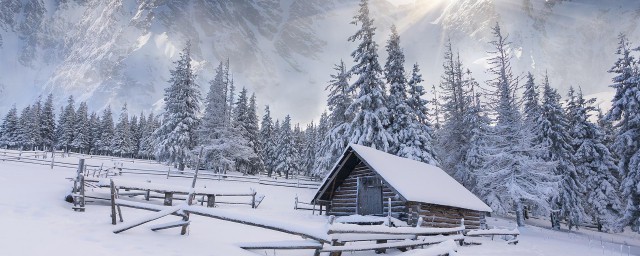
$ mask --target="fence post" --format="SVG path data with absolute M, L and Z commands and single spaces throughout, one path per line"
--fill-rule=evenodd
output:
M 254 210 L 255 208 L 255 200 L 256 194 L 255 190 L 252 194 L 252 197 L 251 206 Z
M 167 180 L 169 178 L 171 170 L 171 166 L 169 166 L 166 178 Z
M 150 200 L 150 191 L 149 188 L 146 192 L 145 196 L 145 200 L 148 201 Z M 151 180 L 147 180 L 147 183 L 151 183 Z
M 115 191 L 115 187 L 114 183 L 112 179 L 110 179 L 111 200 L 111 215 L 112 225 L 116 225 L 116 216 Z
M 298 197 L 296 194 L 295 201 L 294 210 L 297 210 L 298 201 Z
M 56 154 L 52 151 L 51 155 L 52 153 L 50 168 L 53 169 L 54 165 L 55 155 Z

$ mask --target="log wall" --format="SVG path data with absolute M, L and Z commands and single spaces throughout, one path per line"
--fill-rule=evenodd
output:
M 416 224 L 419 217 L 423 217 L 423 227 L 436 227 L 447 228 L 460 226 L 461 219 L 464 219 L 464 222 L 466 229 L 479 229 L 485 225 L 485 213 L 477 211 L 452 207 L 414 202 L 410 202 L 408 205 L 408 216 L 409 214 L 408 222 L 411 226 Z
M 360 162 L 350 173 L 340 186 L 336 188 L 331 199 L 331 207 L 328 212 L 331 215 L 340 216 L 344 216 L 356 214 L 357 186 L 357 177 L 372 177 L 376 176 L 364 163 Z M 383 181 L 383 212 L 386 217 L 388 210 L 388 201 L 391 197 L 391 212 L 393 217 L 406 220 L 407 216 L 407 210 L 404 203 L 397 194 L 392 191 Z

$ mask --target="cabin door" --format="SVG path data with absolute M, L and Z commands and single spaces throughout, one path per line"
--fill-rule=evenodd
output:
M 382 182 L 376 177 L 358 177 L 357 184 L 357 209 L 356 213 L 360 215 L 382 215 L 383 213 Z

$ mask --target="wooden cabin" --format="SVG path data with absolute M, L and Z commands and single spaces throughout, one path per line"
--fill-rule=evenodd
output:
M 406 221 L 411 225 L 417 223 L 419 217 L 423 218 L 422 227 L 454 227 L 459 226 L 462 218 L 467 229 L 478 229 L 484 225 L 486 213 L 491 212 L 491 208 L 441 169 L 435 166 L 413 160 L 392 155 L 372 148 L 359 145 L 351 144 L 347 148 L 322 183 L 314 197 L 313 202 L 325 206 L 327 215 L 343 216 L 354 215 L 371 215 L 386 216 L 390 213 L 393 217 Z

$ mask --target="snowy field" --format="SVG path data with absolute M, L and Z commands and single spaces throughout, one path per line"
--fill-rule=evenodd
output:
M 170 216 L 118 234 L 112 232 L 116 226 L 111 225 L 110 208 L 107 204 L 89 203 L 85 212 L 74 212 L 64 198 L 70 191 L 72 184 L 67 178 L 74 177 L 75 169 L 55 167 L 52 171 L 48 166 L 4 161 L 0 161 L 0 195 L 4 196 L 0 203 L 0 221 L 4 230 L 0 234 L 0 255 L 217 255 L 253 255 L 233 245 L 240 242 L 256 242 L 301 240 L 300 237 L 269 230 L 192 215 L 188 235 L 181 236 L 178 228 L 154 232 L 149 229 L 150 225 L 180 220 L 175 216 Z M 483 245 L 458 247 L 458 255 L 480 256 L 521 255 L 639 255 L 640 237 L 637 233 L 607 234 L 586 230 L 575 232 L 560 232 L 530 225 L 521 229 L 520 244 L 508 245 L 498 237 L 494 242 L 489 238 L 472 238 Z M 232 193 L 254 191 L 267 196 L 257 209 L 244 205 L 219 205 L 217 208 L 240 214 L 249 214 L 322 230 L 327 220 L 325 216 L 312 215 L 310 211 L 295 211 L 293 206 L 296 195 L 303 201 L 309 201 L 315 192 L 311 189 L 282 187 L 230 181 L 199 180 L 197 186 L 211 188 Z M 122 179 L 189 186 L 192 180 L 185 178 L 125 174 Z M 284 251 L 253 251 L 254 255 L 313 255 L 312 250 Z M 127 208 L 122 208 L 125 223 L 144 217 L 151 212 Z M 129 160 L 122 160 L 124 167 L 167 170 L 167 166 L 144 162 L 133 163 Z M 511 220 L 491 217 L 487 219 L 490 226 L 512 228 L 516 225 Z M 88 159 L 86 164 L 113 166 L 113 160 Z M 79 162 L 76 157 L 56 158 L 56 160 L 73 164 Z M 352 253 L 348 252 L 342 255 L 376 255 L 373 251 Z M 548 226 L 547 222 L 540 220 L 532 220 L 531 225 Z M 386 255 L 403 255 L 400 251 L 391 248 Z M 626 243 L 633 246 L 620 245 Z

